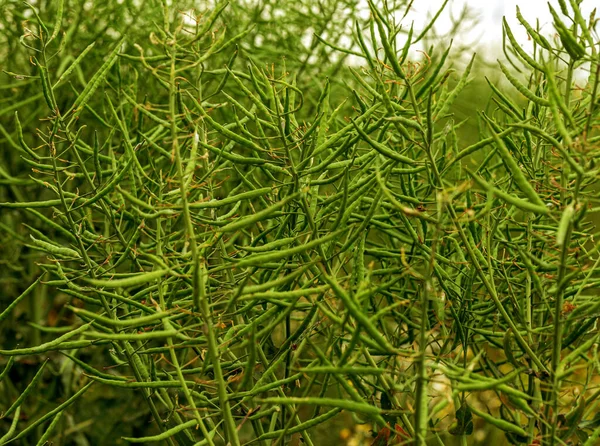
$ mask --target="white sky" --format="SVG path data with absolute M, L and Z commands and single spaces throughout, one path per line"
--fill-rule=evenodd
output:
M 547 0 L 451 0 L 449 6 L 439 18 L 436 26 L 442 31 L 451 28 L 450 13 L 456 17 L 465 5 L 479 18 L 478 24 L 467 31 L 462 39 L 468 43 L 474 43 L 484 45 L 499 45 L 502 41 L 502 17 L 505 16 L 517 40 L 524 43 L 527 41 L 527 34 L 516 18 L 516 7 L 519 6 L 521 13 L 528 22 L 535 28 L 537 18 L 543 33 L 547 35 L 552 31 L 552 17 L 549 11 Z M 417 30 L 426 22 L 427 14 L 434 14 L 439 8 L 443 2 L 439 0 L 415 0 L 413 7 L 414 11 L 407 17 L 408 21 L 414 20 Z M 583 0 L 581 7 L 584 18 L 588 18 L 593 8 L 600 6 L 600 2 L 596 0 Z M 549 0 L 553 7 L 560 15 L 560 8 L 556 0 Z

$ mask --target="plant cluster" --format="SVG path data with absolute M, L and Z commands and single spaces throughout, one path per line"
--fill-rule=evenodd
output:
M 594 223 L 599 207 L 600 48 L 595 16 L 583 17 L 578 0 L 560 1 L 552 11 L 555 34 L 548 37 L 516 11 L 531 40 L 522 47 L 505 21 L 504 62 L 497 63 L 508 85 L 489 84 L 492 99 L 485 110 L 470 118 L 477 143 L 464 145 L 459 135 L 468 120 L 456 121 L 453 111 L 474 71 L 475 57 L 456 75 L 451 41 L 432 41 L 429 37 L 448 0 L 424 27 L 402 21 L 413 2 L 368 2 L 369 18 L 361 19 L 356 1 L 215 2 L 198 14 L 187 1 L 61 1 L 26 4 L 2 1 L 2 69 L 11 82 L 1 86 L 0 241 L 2 248 L 2 348 L 0 444 L 69 444 L 77 434 L 96 444 L 134 443 L 180 445 L 327 444 L 314 433 L 345 414 L 374 428 L 374 445 L 403 444 L 470 444 L 476 423 L 501 430 L 511 444 L 598 444 L 600 436 L 598 297 L 600 254 Z M 91 404 L 110 388 L 133 396 L 126 402 L 144 421 L 132 430 L 103 437 L 73 412 Z M 425 57 L 412 51 L 425 42 Z

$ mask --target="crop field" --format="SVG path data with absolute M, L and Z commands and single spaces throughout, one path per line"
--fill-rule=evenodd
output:
M 552 14 L 550 24 L 511 10 L 514 26 L 504 19 L 496 54 L 479 54 L 459 39 L 474 20 L 470 10 L 453 11 L 453 26 L 442 32 L 438 24 L 453 2 L 440 0 L 430 14 L 408 20 L 417 2 L 406 0 L 29 0 L 0 0 L 0 445 L 336 446 L 600 445 L 600 217 L 600 38 L 594 0 L 554 0 L 542 6 Z

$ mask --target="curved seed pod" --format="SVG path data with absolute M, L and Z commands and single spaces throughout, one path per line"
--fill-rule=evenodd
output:
M 0 313 L 0 323 L 6 319 L 11 313 L 17 305 L 35 289 L 41 280 L 43 276 L 43 274 L 37 278 L 26 290 L 17 297 Z M 10 368 L 11 363 L 9 363 L 4 370 L 0 376 L 0 377 L 4 377 L 5 374 Z
M 271 404 L 302 404 L 326 406 L 339 408 L 370 415 L 378 415 L 382 413 L 382 410 L 377 407 L 364 403 L 341 399 L 310 397 L 273 397 L 271 398 L 258 399 L 259 402 Z
M 505 76 L 514 87 L 529 100 L 539 105 L 544 106 L 549 106 L 551 102 L 544 98 L 537 96 L 532 92 L 524 85 L 520 83 L 502 63 L 498 60 L 500 68 Z
M 522 199 L 516 196 L 507 193 L 502 190 L 491 185 L 474 173 L 468 171 L 471 176 L 479 186 L 483 187 L 485 190 L 493 192 L 493 194 L 510 204 L 515 206 L 522 210 L 535 213 L 544 214 L 548 214 L 549 210 L 546 206 L 533 203 Z
M 97 287 L 112 288 L 122 288 L 142 285 L 160 278 L 172 272 L 168 269 L 159 269 L 154 271 L 140 274 L 134 274 L 133 276 L 121 279 L 110 280 L 98 279 L 86 279 L 87 282 Z
M 56 12 L 53 30 L 52 34 L 46 43 L 47 45 L 58 36 L 62 23 L 64 7 L 65 0 L 59 0 Z
M 383 144 L 376 141 L 372 139 L 358 126 L 356 126 L 356 130 L 364 141 L 366 142 L 378 152 L 386 157 L 391 159 L 405 164 L 414 165 L 415 161 L 405 156 L 400 154 Z
M 45 251 L 56 256 L 66 258 L 81 258 L 79 252 L 69 248 L 61 247 L 55 245 L 41 240 L 36 239 L 33 235 L 29 235 L 35 245 Z
M 102 66 L 98 70 L 95 75 L 91 78 L 84 89 L 75 101 L 65 116 L 70 116 L 73 111 L 76 116 L 83 107 L 84 107 L 97 88 L 98 88 L 108 75 L 110 69 L 117 60 L 119 51 L 126 38 L 122 37 L 111 52 Z M 57 83 L 60 82 L 60 78 Z
M 161 433 L 157 435 L 144 437 L 123 437 L 123 440 L 133 443 L 148 443 L 157 442 L 165 440 L 186 429 L 195 427 L 198 423 L 198 421 L 194 419 L 178 425 Z
M 556 235 L 556 243 L 558 247 L 562 247 L 565 243 L 567 236 L 569 230 L 575 213 L 575 206 L 571 203 L 564 209 L 558 228 Z
M 9 416 L 12 413 L 18 408 L 20 407 L 22 403 L 28 395 L 35 387 L 37 383 L 41 377 L 44 370 L 49 360 L 47 358 L 38 370 L 34 376 L 31 381 L 19 396 L 7 410 L 2 414 L 2 418 Z
M 29 425 L 22 431 L 18 435 L 13 438 L 13 442 L 27 435 L 31 431 L 37 428 L 41 424 L 61 412 L 72 404 L 95 383 L 92 381 L 87 384 L 79 390 L 63 403 L 54 409 L 48 412 Z
M 47 67 L 43 65 L 34 57 L 33 60 L 38 69 L 39 76 L 41 81 L 42 90 L 48 106 L 53 113 L 58 113 L 58 107 L 56 103 L 52 89 L 50 85 L 48 77 L 49 77 Z
M 545 207 L 543 202 L 537 194 L 529 182 L 525 177 L 523 173 L 513 157 L 506 147 L 503 141 L 494 130 L 489 122 L 488 123 L 489 129 L 493 136 L 499 153 L 518 187 L 527 197 L 532 203 L 539 207 Z
M 21 408 L 20 406 L 16 408 L 14 417 L 8 430 L 0 439 L 0 445 L 4 445 L 8 443 L 12 438 L 15 433 L 18 422 L 20 418 L 20 414 Z
M 45 446 L 50 439 L 52 435 L 54 430 L 60 421 L 64 411 L 59 411 L 54 417 L 40 438 L 36 446 Z
M 536 31 L 525 19 L 521 14 L 519 6 L 517 4 L 516 8 L 517 14 L 517 18 L 522 25 L 524 26 L 528 33 L 535 42 L 542 47 L 547 50 L 552 50 L 552 46 L 544 36 Z
M 285 433 L 289 435 L 301 432 L 304 432 L 314 426 L 317 426 L 335 416 L 340 413 L 344 409 L 340 408 L 334 408 L 327 412 L 311 419 L 303 422 L 292 427 L 288 429 L 275 430 L 267 432 L 257 437 L 256 441 L 265 440 L 278 438 Z
M 369 5 L 371 9 L 373 16 L 378 28 L 380 40 L 383 46 L 387 59 L 392 67 L 397 76 L 403 79 L 407 79 L 396 56 L 396 54 L 390 43 L 388 37 L 385 32 L 384 25 L 381 18 L 381 14 L 377 8 L 373 4 L 370 0 L 369 1 Z M 407 44 L 410 45 L 410 38 Z
M 489 423 L 506 432 L 513 433 L 524 437 L 528 437 L 528 433 L 523 428 L 512 423 L 501 419 L 496 418 L 489 414 L 484 412 L 480 411 L 474 407 L 470 407 L 472 412 Z
M 300 197 L 301 192 L 296 192 L 271 206 L 250 216 L 240 218 L 218 229 L 222 233 L 229 232 L 233 232 L 254 224 L 268 218 L 280 209 L 290 202 Z
M 528 65 L 537 70 L 541 72 L 545 72 L 544 67 L 535 60 L 526 52 L 522 49 L 520 45 L 515 38 L 505 18 L 503 18 L 503 27 L 505 34 L 508 38 L 510 42 L 512 47 L 516 52 Z
M 81 62 L 90 50 L 94 47 L 96 42 L 93 42 L 87 46 L 78 56 L 72 63 L 60 76 L 57 80 L 52 87 L 53 90 L 57 88 L 60 84 L 64 82 Z
M 565 49 L 573 60 L 577 60 L 582 58 L 585 54 L 585 48 L 579 43 L 575 37 L 560 18 L 552 6 L 549 4 L 548 6 L 554 20 L 554 26 L 559 35 L 561 41 Z
M 469 82 L 469 76 L 474 63 L 476 57 L 476 53 L 474 53 L 470 61 L 460 79 L 458 83 L 450 93 L 443 100 L 439 100 L 433 112 L 433 117 L 434 123 L 444 117 L 447 111 L 457 98 L 460 93 Z
M 426 81 L 421 85 L 415 95 L 417 99 L 424 95 L 437 79 L 437 76 L 441 70 L 448 56 L 452 46 L 452 40 L 442 55 L 439 61 L 430 73 L 428 73 L 428 77 Z M 411 28 L 412 31 L 412 25 Z

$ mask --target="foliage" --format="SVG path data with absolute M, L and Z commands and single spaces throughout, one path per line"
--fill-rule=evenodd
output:
M 316 432 L 346 414 L 373 427 L 372 445 L 443 443 L 456 436 L 461 445 L 471 443 L 481 425 L 501 430 L 511 444 L 596 444 L 600 431 L 597 409 L 600 254 L 593 220 L 598 210 L 599 41 L 594 17 L 584 18 L 576 0 L 558 2 L 552 39 L 543 35 L 519 15 L 532 40 L 523 48 L 505 23 L 505 62 L 498 65 L 510 87 L 488 84 L 493 103 L 469 121 L 457 119 L 457 104 L 474 71 L 475 55 L 460 73 L 452 65 L 457 56 L 447 38 L 431 38 L 437 15 L 427 24 L 406 25 L 402 20 L 412 2 L 369 2 L 367 19 L 354 1 L 217 2 L 194 12 L 192 2 L 122 1 L 89 2 L 61 0 L 30 5 L 4 0 L 0 35 L 5 78 L 0 109 L 3 156 L 0 165 L 2 269 L 2 444 L 228 444 L 338 444 Z M 426 57 L 418 59 L 413 49 L 425 41 Z M 94 428 L 105 421 L 113 431 Z

